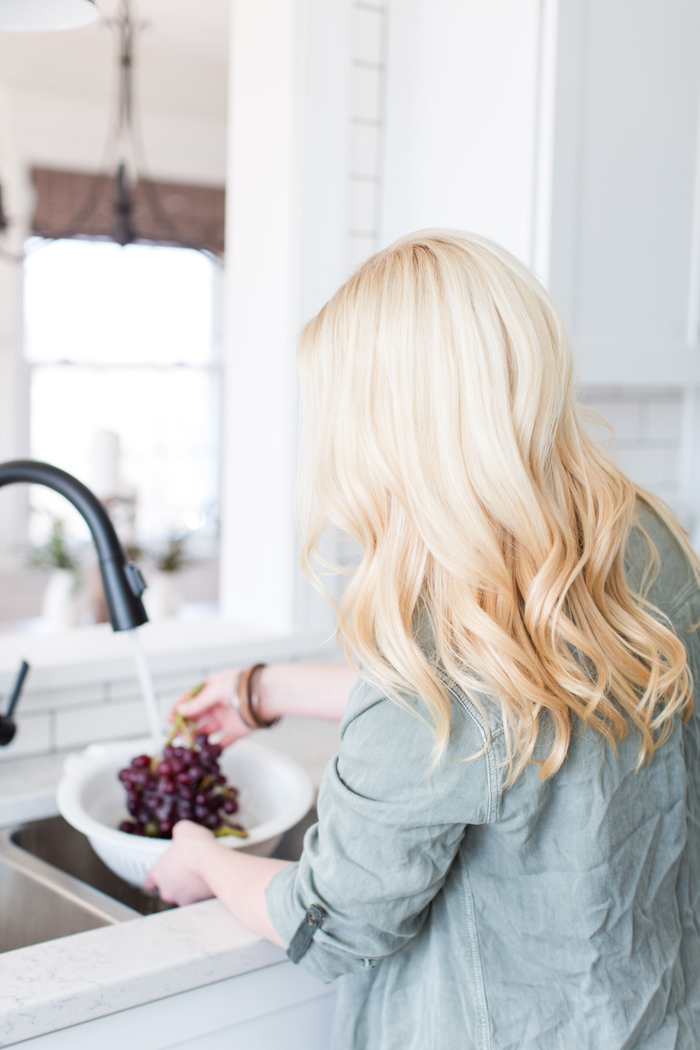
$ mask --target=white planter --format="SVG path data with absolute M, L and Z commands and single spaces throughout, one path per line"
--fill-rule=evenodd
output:
M 54 569 L 50 574 L 42 601 L 42 616 L 48 625 L 54 630 L 64 630 L 78 625 L 80 620 L 80 605 L 76 591 L 76 582 L 75 573 L 68 569 Z
M 179 573 L 155 571 L 148 574 L 147 579 L 148 586 L 144 594 L 144 603 L 150 620 L 155 622 L 176 617 L 182 604 L 182 595 L 180 589 Z

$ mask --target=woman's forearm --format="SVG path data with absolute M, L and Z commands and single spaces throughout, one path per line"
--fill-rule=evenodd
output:
M 294 715 L 340 721 L 344 715 L 349 692 L 357 680 L 357 673 L 347 663 L 289 663 L 264 667 L 257 680 L 260 713 L 266 720 L 286 715 Z
M 216 896 L 246 925 L 255 932 L 276 944 L 282 945 L 282 941 L 268 917 L 265 890 L 272 877 L 289 862 L 243 854 L 225 847 L 216 840 L 210 831 L 189 821 L 181 821 L 174 826 L 172 844 L 148 874 L 144 883 L 146 889 L 158 888 L 163 900 L 183 905 Z
M 283 947 L 283 942 L 269 919 L 265 895 L 265 890 L 272 877 L 290 862 L 247 855 L 225 849 L 217 843 L 212 843 L 203 854 L 200 866 L 200 872 L 212 893 L 218 898 L 246 925 L 261 936 Z

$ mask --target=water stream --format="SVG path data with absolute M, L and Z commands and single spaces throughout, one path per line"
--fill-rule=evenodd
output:
M 154 752 L 158 752 L 163 742 L 163 733 L 162 722 L 150 672 L 137 627 L 126 632 L 130 640 L 138 678 L 146 708 L 150 734 L 154 742 Z

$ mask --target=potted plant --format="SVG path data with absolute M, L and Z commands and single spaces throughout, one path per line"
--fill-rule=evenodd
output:
M 64 521 L 52 515 L 49 537 L 45 543 L 31 549 L 27 560 L 28 568 L 49 573 L 42 601 L 42 617 L 53 630 L 62 630 L 79 625 L 81 609 L 78 594 L 81 582 L 80 561 L 75 551 L 66 542 Z
M 178 534 L 172 533 L 164 545 L 152 555 L 155 572 L 149 575 L 148 588 L 144 595 L 144 599 L 149 618 L 154 621 L 176 617 L 182 604 L 182 596 L 180 588 L 180 575 L 183 568 L 192 562 L 186 550 L 189 533 Z

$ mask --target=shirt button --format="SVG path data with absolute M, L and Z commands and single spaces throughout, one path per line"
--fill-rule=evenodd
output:
M 307 922 L 312 926 L 318 926 L 318 921 L 312 912 L 308 911 L 306 915 Z

